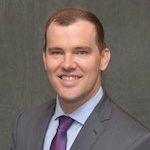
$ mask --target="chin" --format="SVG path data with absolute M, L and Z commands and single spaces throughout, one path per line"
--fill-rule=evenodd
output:
M 79 101 L 79 97 L 75 96 L 71 96 L 67 95 L 67 96 L 62 95 L 60 96 L 59 96 L 61 101 L 62 101 L 69 104 L 70 102 L 70 104 L 73 103 L 77 103 L 75 102 Z

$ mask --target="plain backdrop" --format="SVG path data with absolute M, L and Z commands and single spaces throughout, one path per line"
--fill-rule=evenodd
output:
M 17 116 L 23 111 L 29 108 L 34 107 L 42 103 L 51 99 L 55 95 L 50 87 L 43 67 L 42 56 L 42 52 L 44 40 L 44 33 L 45 23 L 51 13 L 65 5 L 79 5 L 92 11 L 99 17 L 103 24 L 105 30 L 107 46 L 111 49 L 112 57 L 108 70 L 104 74 L 103 84 L 112 99 L 126 111 L 146 126 L 150 128 L 150 1 L 148 0 L 0 0 L 0 149 L 4 150 L 8 150 L 10 145 L 10 138 L 12 129 Z

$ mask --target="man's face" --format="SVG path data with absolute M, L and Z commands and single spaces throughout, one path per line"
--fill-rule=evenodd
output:
M 47 31 L 47 42 L 46 51 L 43 55 L 44 62 L 45 68 L 47 72 L 49 81 L 57 93 L 59 97 L 61 106 L 65 109 L 68 107 L 74 109 L 78 107 L 95 95 L 99 88 L 101 84 L 101 71 L 105 70 L 108 64 L 110 57 L 110 52 L 108 49 L 104 49 L 100 54 L 98 47 L 96 43 L 96 35 L 94 26 L 90 22 L 81 20 L 67 26 L 62 26 L 55 23 L 50 24 Z

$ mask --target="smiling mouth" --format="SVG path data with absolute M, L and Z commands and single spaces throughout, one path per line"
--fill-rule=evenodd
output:
M 75 75 L 60 75 L 59 78 L 66 81 L 73 81 L 77 80 L 81 78 L 81 76 Z

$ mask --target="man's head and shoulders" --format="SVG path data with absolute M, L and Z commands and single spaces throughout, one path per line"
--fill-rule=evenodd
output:
M 104 30 L 102 24 L 96 16 L 92 13 L 79 7 L 66 7 L 53 14 L 51 18 L 47 22 L 45 33 L 45 44 L 44 48 L 43 55 L 44 66 L 48 76 L 50 83 L 56 92 L 57 94 L 57 99 L 63 111 L 67 114 L 71 113 L 90 100 L 94 97 L 101 88 L 103 95 L 96 109 L 97 112 L 103 112 L 102 115 L 111 118 L 111 114 L 113 111 L 117 113 L 116 117 L 120 117 L 123 115 L 126 120 L 129 116 L 119 107 L 115 103 L 111 101 L 108 95 L 102 88 L 102 72 L 106 70 L 108 66 L 110 59 L 111 55 L 110 51 L 106 46 L 104 38 Z M 54 112 L 56 104 L 56 98 L 32 110 L 33 117 L 38 112 L 40 113 L 38 114 L 47 113 L 47 116 L 51 116 Z
M 113 102 L 111 101 L 109 97 L 103 89 L 102 84 L 102 72 L 106 70 L 108 66 L 111 56 L 110 50 L 106 46 L 104 39 L 104 32 L 103 27 L 101 23 L 97 17 L 92 13 L 88 11 L 82 9 L 78 7 L 67 7 L 58 11 L 48 20 L 45 33 L 45 44 L 44 48 L 43 55 L 44 66 L 48 76 L 49 81 L 52 86 L 57 94 L 57 100 L 52 100 L 42 105 L 23 115 L 22 120 L 26 120 L 26 124 L 29 124 L 28 128 L 33 127 L 42 122 L 42 123 L 46 130 L 49 122 L 55 111 L 56 106 L 60 106 L 62 111 L 66 114 L 71 114 L 81 108 L 87 106 L 93 105 L 94 106 L 85 123 L 84 128 L 79 134 L 82 138 L 82 134 L 85 130 L 88 133 L 90 125 L 100 130 L 103 125 L 103 131 L 105 127 L 104 139 L 111 138 L 116 135 L 121 137 L 135 139 L 149 131 L 142 126 L 139 122 L 132 118 Z

